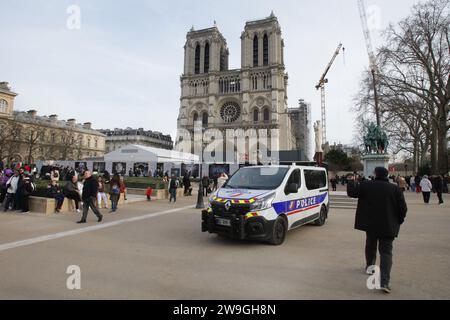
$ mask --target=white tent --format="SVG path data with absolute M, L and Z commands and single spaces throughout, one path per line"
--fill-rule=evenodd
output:
M 138 145 L 128 145 L 117 150 L 113 151 L 109 153 L 104 156 L 104 162 L 141 162 L 164 163 L 186 163 L 184 164 L 198 163 L 199 157 L 193 154 L 184 153 L 176 151 L 171 150 L 161 149 Z

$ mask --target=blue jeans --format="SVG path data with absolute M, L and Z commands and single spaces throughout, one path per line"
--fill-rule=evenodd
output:
M 177 189 L 175 188 L 171 188 L 173 189 L 169 189 L 170 198 L 170 202 L 171 202 L 173 198 L 174 202 L 176 202 L 176 193 Z

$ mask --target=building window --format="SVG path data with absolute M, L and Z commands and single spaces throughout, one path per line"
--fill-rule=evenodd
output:
M 255 36 L 253 40 L 253 67 L 257 67 L 258 65 L 258 59 L 259 53 L 258 49 L 259 47 L 258 38 L 255 34 Z
M 208 125 L 208 113 L 206 112 L 204 112 L 202 116 L 202 123 L 203 127 L 207 127 Z
M 87 141 L 87 147 L 90 148 L 91 146 L 91 139 L 88 138 Z
M 264 66 L 268 66 L 269 62 L 269 43 L 267 34 L 265 34 L 263 40 L 263 64 Z
M 96 148 L 98 148 L 98 140 L 96 140 L 94 141 L 95 147 Z
M 54 143 L 56 142 L 56 137 L 55 133 L 51 133 L 51 142 Z
M 210 48 L 209 43 L 206 43 L 205 48 L 204 66 L 204 73 L 208 73 L 209 72 L 210 62 Z
M 193 120 L 194 126 L 195 124 L 198 120 L 198 113 L 196 112 L 194 112 L 193 116 Z
M 258 122 L 259 120 L 259 112 L 256 108 L 253 113 L 253 120 L 254 122 Z
M 8 109 L 8 104 L 6 100 L 2 99 L 0 99 L 0 112 L 3 113 L 7 113 Z
M 264 122 L 269 122 L 270 120 L 270 112 L 269 108 L 265 108 L 264 111 Z
M 226 56 L 224 48 L 222 47 L 220 51 L 220 71 L 225 71 L 226 67 Z
M 200 74 L 200 46 L 198 43 L 195 50 L 195 68 L 194 73 L 196 74 Z

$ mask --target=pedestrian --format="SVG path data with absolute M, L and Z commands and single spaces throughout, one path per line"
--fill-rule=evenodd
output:
M 7 169 L 3 170 L 3 175 L 0 181 L 0 203 L 3 203 L 6 197 L 7 193 L 7 183 L 13 174 L 13 171 L 10 169 Z
M 124 199 L 126 202 L 127 198 L 127 189 L 125 183 L 124 177 L 122 176 L 120 176 L 119 180 L 120 194 L 123 194 L 124 195 Z
M 400 227 L 404 222 L 407 211 L 407 207 L 404 196 L 400 189 L 397 185 L 389 183 L 387 168 L 380 167 L 375 169 L 375 180 L 358 183 L 351 177 L 347 187 L 348 196 L 359 199 L 356 213 L 355 224 L 355 229 L 366 232 L 366 246 L 365 250 L 366 262 L 366 273 L 372 274 L 376 262 L 377 252 L 377 245 L 380 254 L 381 288 L 385 293 L 391 293 L 390 282 L 390 276 L 392 265 L 392 260 L 393 240 L 399 236 Z
M 49 194 L 50 197 L 55 199 L 55 213 L 59 213 L 61 210 L 62 206 L 64 202 L 64 194 L 57 180 L 51 180 L 50 184 L 48 185 L 47 190 Z
M 401 176 L 398 177 L 398 182 L 397 182 L 399 187 L 402 192 L 405 192 L 407 188 L 407 184 L 405 178 Z
M 86 223 L 89 209 L 90 208 L 98 218 L 98 222 L 102 221 L 103 217 L 99 211 L 95 204 L 98 192 L 98 184 L 90 171 L 86 170 L 84 173 L 84 180 L 82 197 L 84 205 L 83 206 L 83 215 L 81 220 L 76 223 L 82 224 Z
M 105 191 L 105 184 L 104 180 L 100 175 L 97 179 L 98 187 L 98 193 L 97 200 L 99 209 L 100 208 L 102 208 L 102 199 L 103 201 L 105 210 L 106 209 L 108 209 L 108 200 Z
M 410 187 L 411 185 L 410 190 L 411 192 L 415 192 L 416 190 L 415 191 L 416 187 L 415 180 L 414 176 L 410 176 Z
M 179 182 L 175 175 L 172 175 L 171 179 L 170 179 L 168 184 L 169 196 L 169 202 L 171 203 L 173 199 L 175 204 L 176 202 L 177 189 L 180 187 Z
M 222 173 L 220 177 L 218 179 L 218 187 L 219 189 L 223 187 L 228 180 L 229 178 L 227 174 L 226 173 Z
M 444 183 L 443 178 L 441 175 L 437 175 L 434 180 L 434 189 L 437 195 L 439 201 L 439 205 L 444 205 L 443 196 L 442 196 L 444 188 L 443 181 Z
M 29 199 L 30 195 L 34 192 L 36 188 L 34 184 L 30 179 L 30 175 L 29 172 L 25 172 L 24 175 L 21 187 L 22 189 L 20 193 L 22 213 L 26 214 L 30 212 L 29 207 Z
M 70 181 L 66 184 L 63 190 L 63 192 L 66 198 L 70 200 L 73 200 L 75 204 L 75 210 L 77 213 L 81 213 L 80 212 L 81 195 L 78 182 L 78 178 L 77 174 L 76 174 L 71 177 Z
M 416 192 L 417 194 L 421 193 L 421 190 L 420 185 L 421 179 L 419 175 L 416 175 L 414 179 L 415 180 Z
M 117 211 L 119 199 L 120 197 L 120 179 L 118 175 L 114 175 L 110 181 L 110 193 L 111 209 L 110 213 L 114 213 Z
M 425 204 L 429 204 L 431 193 L 433 187 L 431 181 L 429 180 L 427 175 L 425 175 L 422 179 L 420 183 L 420 186 Z
M 203 189 L 202 191 L 204 195 L 204 196 L 208 196 L 210 188 L 210 180 L 208 176 L 206 174 L 202 179 L 202 185 Z
M 186 171 L 183 178 L 184 195 L 187 196 L 188 196 L 190 187 L 191 187 L 190 176 L 189 178 L 189 173 Z
M 332 178 L 331 181 L 332 189 L 333 191 L 337 191 L 337 183 L 336 178 Z
M 17 192 L 19 180 L 20 179 L 19 175 L 19 170 L 15 169 L 14 174 L 10 177 L 6 183 L 7 193 L 6 192 L 6 197 L 4 201 L 4 212 L 7 212 L 8 210 L 12 210 L 14 207 L 15 196 Z

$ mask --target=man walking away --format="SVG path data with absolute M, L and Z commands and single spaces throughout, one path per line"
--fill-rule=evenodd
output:
M 98 184 L 90 171 L 85 171 L 84 176 L 84 181 L 82 197 L 84 205 L 83 206 L 83 214 L 82 219 L 78 222 L 79 224 L 86 223 L 89 208 L 91 208 L 94 213 L 98 218 L 98 222 L 102 221 L 103 217 L 96 206 L 96 201 L 98 190 Z
M 439 205 L 444 205 L 443 197 L 442 196 L 444 187 L 443 182 L 443 178 L 441 175 L 437 175 L 435 179 L 434 180 L 434 189 L 436 193 L 439 200 Z
M 422 191 L 423 197 L 425 204 L 429 204 L 431 193 L 433 187 L 431 181 L 429 180 L 427 175 L 425 175 L 422 180 L 421 179 L 420 186 Z
M 398 237 L 401 225 L 403 224 L 407 211 L 407 207 L 403 193 L 397 185 L 389 183 L 388 176 L 388 169 L 380 167 L 375 169 L 375 180 L 359 183 L 350 178 L 347 188 L 348 196 L 359 199 L 356 215 L 355 224 L 355 229 L 366 232 L 366 247 L 365 252 L 366 258 L 367 274 L 375 264 L 376 260 L 377 246 L 379 247 L 381 276 L 381 289 L 386 293 L 390 293 L 390 274 L 392 266 L 392 252 L 394 239 Z
M 176 198 L 177 190 L 179 187 L 179 183 L 178 179 L 176 179 L 175 175 L 172 175 L 171 179 L 170 179 L 168 184 L 169 188 L 169 193 L 170 197 L 169 202 L 172 202 L 172 198 L 174 200 L 174 204 L 176 202 Z

